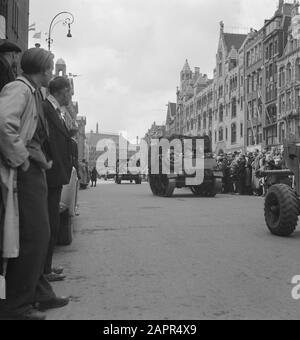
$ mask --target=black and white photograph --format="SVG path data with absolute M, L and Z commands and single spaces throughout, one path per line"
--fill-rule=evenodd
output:
M 300 320 L 300 126 L 300 1 L 293 0 L 0 0 L 0 320 L 51 321 L 98 321 L 106 323 L 97 334 L 118 337 L 200 335 L 200 322 L 210 320 Z

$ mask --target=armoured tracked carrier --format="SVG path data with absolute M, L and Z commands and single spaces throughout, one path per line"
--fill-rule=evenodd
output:
M 166 151 L 160 146 L 156 164 L 153 166 L 153 159 L 155 158 L 153 146 L 149 148 L 149 182 L 152 193 L 156 196 L 163 197 L 172 197 L 176 188 L 179 189 L 189 187 L 195 196 L 202 197 L 214 197 L 222 191 L 222 183 L 223 173 L 217 167 L 217 163 L 212 154 L 211 140 L 208 136 L 202 137 L 192 137 L 180 135 L 174 135 L 169 138 L 164 138 L 165 142 L 167 140 L 171 146 L 167 149 L 168 156 L 164 155 Z M 197 174 L 190 171 L 186 171 L 185 156 L 186 149 L 185 144 L 187 141 L 191 143 L 192 147 L 188 152 L 192 155 L 192 157 L 196 162 L 197 154 L 197 140 L 202 142 L 203 147 L 202 154 L 203 161 L 201 162 L 202 171 L 202 178 L 201 183 L 193 184 L 189 184 L 188 179 L 195 179 Z M 166 174 L 163 170 L 163 163 L 167 160 L 170 164 L 170 173 Z M 176 149 L 179 150 L 172 144 L 175 140 L 178 148 L 181 142 L 181 154 L 176 153 Z M 175 168 L 179 168 L 182 170 L 176 173 Z M 155 166 L 156 171 L 159 167 L 159 172 L 153 171 Z M 157 140 L 161 143 L 163 138 Z M 194 167 L 196 167 L 196 163 L 194 161 Z

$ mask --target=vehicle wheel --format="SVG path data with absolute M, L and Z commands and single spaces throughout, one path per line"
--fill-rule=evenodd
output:
M 207 191 L 207 193 L 206 197 L 215 197 L 217 194 L 222 192 L 222 188 L 223 182 L 222 184 L 222 179 L 218 178 L 214 178 L 213 183 Z
M 67 210 L 60 214 L 60 228 L 58 238 L 58 245 L 61 246 L 70 246 L 73 240 L 73 229 L 72 218 L 70 215 L 69 210 Z
M 279 184 L 271 187 L 268 192 L 265 201 L 265 219 L 268 227 L 272 234 L 277 236 L 286 237 L 291 235 L 295 230 L 297 226 L 298 221 L 299 209 L 299 204 L 298 199 L 294 191 L 287 185 Z
M 174 179 L 170 179 L 165 175 L 159 176 L 161 175 L 154 175 L 149 177 L 150 189 L 151 187 L 152 192 L 155 196 L 164 197 L 172 197 L 175 189 L 176 187 L 176 180 Z
M 191 187 L 191 190 L 194 195 L 198 197 L 202 197 L 204 196 L 204 192 L 202 186 L 193 186 L 195 187 Z

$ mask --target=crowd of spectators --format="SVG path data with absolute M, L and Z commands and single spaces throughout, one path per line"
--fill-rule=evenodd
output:
M 267 182 L 265 177 L 259 176 L 259 172 L 266 170 L 276 170 L 285 169 L 286 167 L 284 163 L 283 151 L 280 150 L 264 151 L 255 150 L 253 153 L 251 152 L 245 154 L 241 152 L 237 152 L 225 154 L 222 154 L 216 158 L 219 169 L 221 169 L 223 173 L 223 194 L 229 194 L 246 195 L 265 196 L 267 189 Z

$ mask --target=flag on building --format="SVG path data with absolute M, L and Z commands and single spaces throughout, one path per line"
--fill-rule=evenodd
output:
M 41 36 L 42 32 L 38 32 L 33 35 L 33 39 L 41 39 Z
M 29 33 L 31 31 L 35 31 L 36 29 L 36 23 L 31 24 L 28 28 Z

